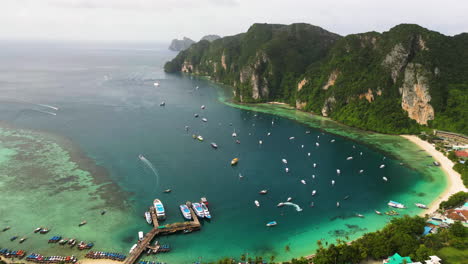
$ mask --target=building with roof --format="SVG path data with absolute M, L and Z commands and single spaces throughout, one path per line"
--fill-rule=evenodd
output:
M 384 264 L 408 264 L 413 263 L 410 257 L 403 257 L 401 256 L 397 253 L 393 254 L 395 255 L 389 257 L 389 258 L 384 260 L 383 263 Z

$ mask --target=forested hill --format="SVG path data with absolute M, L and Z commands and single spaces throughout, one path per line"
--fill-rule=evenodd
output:
M 384 33 L 370 32 L 342 37 L 318 27 L 306 24 L 279 25 L 273 24 L 253 24 L 246 33 L 221 38 L 212 42 L 200 41 L 178 55 L 165 65 L 166 72 L 183 72 L 211 77 L 215 81 L 232 86 L 236 101 L 250 103 L 272 101 L 282 101 L 303 110 L 326 116 L 352 126 L 385 133 L 415 133 L 427 127 L 468 134 L 468 33 L 451 37 L 411 24 L 401 24 Z

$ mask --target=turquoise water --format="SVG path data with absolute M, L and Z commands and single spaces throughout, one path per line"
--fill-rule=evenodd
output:
M 399 201 L 410 207 L 401 213 L 416 214 L 422 212 L 413 206 L 414 202 L 430 203 L 446 186 L 441 170 L 431 166 L 432 159 L 401 138 L 357 131 L 286 109 L 266 106 L 235 108 L 218 100 L 225 89 L 207 81 L 180 75 L 165 75 L 162 69 L 163 63 L 176 54 L 148 45 L 87 45 L 75 46 L 54 44 L 53 49 L 43 43 L 32 46 L 3 44 L 0 54 L 0 120 L 4 121 L 0 135 L 0 225 L 11 225 L 12 229 L 0 235 L 0 247 L 19 248 L 50 254 L 58 251 L 68 254 L 79 254 L 74 250 L 47 245 L 47 236 L 31 234 L 35 227 L 41 225 L 53 227 L 53 233 L 95 242 L 97 249 L 125 252 L 135 243 L 138 231 L 150 231 L 142 215 L 155 197 L 165 204 L 169 223 L 183 221 L 178 205 L 188 200 L 195 201 L 206 195 L 210 203 L 213 221 L 204 222 L 201 232 L 163 237 L 160 242 L 171 244 L 173 251 L 156 258 L 171 263 L 186 263 L 200 258 L 207 261 L 226 256 L 237 257 L 242 254 L 272 256 L 280 260 L 313 253 L 319 238 L 332 243 L 336 238 L 352 239 L 383 226 L 390 217 L 375 215 L 374 210 L 386 211 L 388 199 Z M 304 210 L 298 212 L 292 207 L 276 208 L 289 197 Z M 142 153 L 157 170 L 159 177 L 137 157 Z M 30 238 L 22 245 L 8 240 L 14 234 Z M 236 144 L 230 133 L 235 129 L 242 144 Z M 264 224 L 275 219 L 279 225 L 269 229 Z M 194 141 L 192 134 L 203 135 L 205 142 Z M 290 172 L 286 173 L 281 158 L 287 158 Z M 231 168 L 230 160 L 239 157 L 239 165 Z M 76 225 L 85 218 L 89 223 L 81 229 Z M 36 104 L 46 104 L 59 107 L 58 111 Z M 268 195 L 262 196 L 257 193 L 262 189 L 269 189 Z M 216 151 L 210 147 L 210 142 L 216 142 L 219 147 Z M 262 204 L 258 209 L 254 204 L 254 199 Z M 166 101 L 166 107 L 159 107 L 160 101 Z M 162 193 L 167 188 L 174 190 L 169 194 Z M 318 194 L 312 198 L 311 191 L 316 189 Z M 354 217 L 357 213 L 364 214 L 365 218 Z M 53 116 L 40 111 L 57 112 Z M 101 216 L 100 211 L 106 209 L 108 214 Z M 309 122 L 310 128 L 300 122 Z M 152 84 L 160 81 L 159 88 Z M 203 116 L 209 121 L 201 122 Z

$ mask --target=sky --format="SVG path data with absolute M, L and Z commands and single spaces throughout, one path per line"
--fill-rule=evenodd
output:
M 197 40 L 208 34 L 216 34 L 224 36 L 245 32 L 254 23 L 276 23 L 287 24 L 301 22 L 312 24 L 342 35 L 372 31 L 383 32 L 400 23 L 414 23 L 447 35 L 454 35 L 468 31 L 468 1 L 462 0 L 325 0 L 318 1 L 313 0 L 0 0 L 0 39 L 7 40 L 124 41 L 134 42 L 143 41 L 165 42 L 185 36 Z

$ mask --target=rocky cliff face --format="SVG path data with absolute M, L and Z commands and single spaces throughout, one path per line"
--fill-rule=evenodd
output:
M 222 38 L 218 35 L 205 35 L 207 36 L 203 36 L 201 39 L 202 42 L 202 40 L 206 40 L 210 42 L 212 42 L 213 41 Z
M 389 133 L 409 133 L 418 131 L 421 126 L 431 126 L 437 124 L 445 129 L 450 130 L 441 118 L 447 118 L 456 122 L 461 121 L 446 109 L 449 101 L 461 109 L 468 109 L 467 101 L 454 94 L 468 94 L 468 63 L 468 48 L 468 34 L 452 37 L 448 37 L 415 25 L 404 24 L 399 25 L 384 33 L 370 32 L 342 37 L 317 27 L 305 24 L 281 25 L 255 24 L 246 33 L 218 39 L 212 42 L 202 41 L 193 45 L 187 50 L 182 52 L 173 60 L 165 65 L 166 72 L 180 71 L 195 74 L 210 76 L 214 80 L 233 86 L 235 99 L 246 103 L 270 101 L 280 101 L 288 103 L 299 109 L 327 116 L 353 126 Z M 468 125 L 466 119 L 457 126 L 458 130 L 468 130 Z M 463 62 L 458 64 L 448 62 L 457 60 Z
M 185 37 L 181 40 L 175 39 L 173 39 L 169 47 L 170 50 L 175 51 L 182 51 L 188 49 L 191 45 L 195 43 L 195 41 L 194 41 L 189 38 Z

